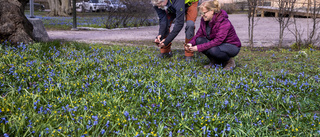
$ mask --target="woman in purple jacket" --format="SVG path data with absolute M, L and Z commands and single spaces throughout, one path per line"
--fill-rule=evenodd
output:
M 217 64 L 222 64 L 225 70 L 232 70 L 236 66 L 233 58 L 240 52 L 241 43 L 237 35 L 233 26 L 229 20 L 226 11 L 220 9 L 220 4 L 216 1 L 206 1 L 202 3 L 199 7 L 200 13 L 202 17 L 199 29 L 196 34 L 188 44 L 187 50 L 203 52 L 201 53 L 205 54 L 209 58 L 210 64 L 204 67 L 207 68 L 213 67 Z

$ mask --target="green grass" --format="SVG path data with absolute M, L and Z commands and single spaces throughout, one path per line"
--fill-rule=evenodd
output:
M 251 50 L 243 47 L 235 60 L 238 67 L 231 71 L 225 71 L 220 68 L 208 69 L 202 69 L 209 61 L 201 54 L 195 54 L 195 60 L 189 63 L 183 60 L 184 50 L 173 50 L 174 56 L 169 59 L 157 59 L 158 48 L 141 46 L 135 47 L 90 45 L 81 43 L 66 43 L 58 41 L 47 43 L 36 43 L 32 45 L 21 45 L 17 47 L 10 47 L 6 42 L 2 42 L 0 52 L 0 96 L 0 135 L 19 136 L 131 136 L 216 136 L 319 136 L 320 128 L 319 110 L 320 104 L 319 94 L 320 54 L 319 50 L 305 49 L 301 52 L 287 49 L 269 50 Z

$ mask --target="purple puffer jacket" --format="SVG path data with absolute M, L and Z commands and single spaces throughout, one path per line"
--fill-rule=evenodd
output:
M 199 52 L 202 52 L 211 48 L 215 46 L 219 46 L 223 43 L 227 43 L 235 45 L 238 47 L 241 47 L 241 43 L 237 35 L 233 26 L 229 20 L 226 11 L 222 10 L 221 11 L 220 13 L 215 13 L 212 20 L 209 23 L 210 28 L 212 28 L 210 33 L 210 37 L 207 39 L 212 40 L 207 43 L 202 44 L 198 45 L 197 46 Z M 196 39 L 199 37 L 206 37 L 206 22 L 201 18 L 200 28 L 198 30 L 196 34 L 189 43 L 193 44 L 191 45 L 196 45 Z

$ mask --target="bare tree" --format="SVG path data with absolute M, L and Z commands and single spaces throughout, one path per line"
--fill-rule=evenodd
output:
M 300 49 L 303 44 L 302 39 L 302 35 L 304 31 L 303 29 L 302 31 L 300 24 L 298 27 L 297 20 L 296 18 L 293 18 L 293 22 L 294 28 L 292 29 L 288 28 L 289 31 L 294 35 L 295 39 L 296 43 L 295 41 L 295 47 L 293 48 L 298 48 L 300 51 Z
M 315 43 L 319 42 L 320 38 L 319 27 L 319 20 L 317 20 L 317 16 L 320 12 L 320 8 L 319 5 L 320 5 L 316 0 L 312 1 L 310 0 L 307 6 L 308 7 L 307 9 L 308 17 L 307 15 L 308 20 L 307 21 L 308 27 L 304 29 L 303 28 L 302 30 L 300 25 L 299 27 L 296 21 L 298 19 L 294 18 L 293 21 L 294 29 L 289 29 L 290 32 L 294 35 L 296 40 L 295 44 L 295 48 L 296 48 L 300 49 L 302 46 L 307 47 L 309 47 L 309 45 L 315 45 Z M 303 42 L 302 40 L 302 36 L 305 30 L 305 29 L 307 30 L 306 39 L 305 38 Z M 312 23 L 312 27 L 310 30 L 309 25 L 309 17 L 311 17 Z M 311 32 L 308 31 L 312 30 L 311 31 Z
M 320 12 L 320 3 L 315 0 L 310 0 L 308 4 L 308 9 L 307 11 L 308 13 L 311 12 L 310 15 L 311 15 L 312 23 L 312 29 L 310 33 L 308 34 L 307 35 L 307 39 L 305 41 L 305 45 L 313 45 L 317 42 L 319 42 L 320 38 L 319 27 L 320 27 L 319 24 L 320 21 L 318 19 L 317 21 L 317 16 Z
M 71 13 L 71 7 L 70 0 L 48 0 L 49 8 L 50 6 L 50 11 L 49 15 L 52 16 L 69 16 Z
M 253 47 L 253 32 L 255 24 L 255 20 L 256 10 L 258 0 L 247 0 L 248 6 L 248 28 L 249 44 L 252 49 Z
M 282 47 L 284 34 L 284 31 L 288 26 L 290 22 L 290 20 L 293 15 L 295 5 L 296 1 L 297 0 L 279 0 L 278 3 L 279 8 L 278 11 L 278 17 L 275 17 L 279 24 L 280 31 L 279 34 L 279 44 L 278 46 L 279 48 Z

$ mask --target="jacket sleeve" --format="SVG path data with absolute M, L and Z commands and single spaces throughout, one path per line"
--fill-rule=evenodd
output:
M 203 44 L 197 45 L 198 51 L 201 52 L 209 49 L 213 47 L 221 45 L 225 40 L 227 37 L 229 31 L 231 27 L 231 23 L 228 20 L 224 19 L 221 23 L 218 23 L 214 24 L 218 26 L 215 26 L 211 29 L 217 29 L 216 32 L 216 37 L 212 40 L 208 42 Z
M 164 36 L 167 35 L 166 33 L 168 25 L 168 20 L 166 14 L 166 12 L 164 10 L 160 9 L 156 6 L 154 6 L 154 8 L 158 15 L 159 19 L 159 31 L 158 35 Z
M 205 36 L 205 32 L 203 31 L 205 26 L 201 24 L 205 23 L 204 22 L 202 19 L 200 25 L 199 29 L 198 29 L 196 34 L 189 43 L 193 44 L 191 45 L 196 45 L 196 39 L 200 37 L 204 37 Z
M 184 25 L 185 9 L 185 5 L 184 0 L 177 0 L 175 4 L 173 5 L 176 11 L 176 15 L 175 22 L 173 29 L 169 34 L 166 39 L 165 38 L 164 44 L 167 45 L 177 36 L 182 29 Z

